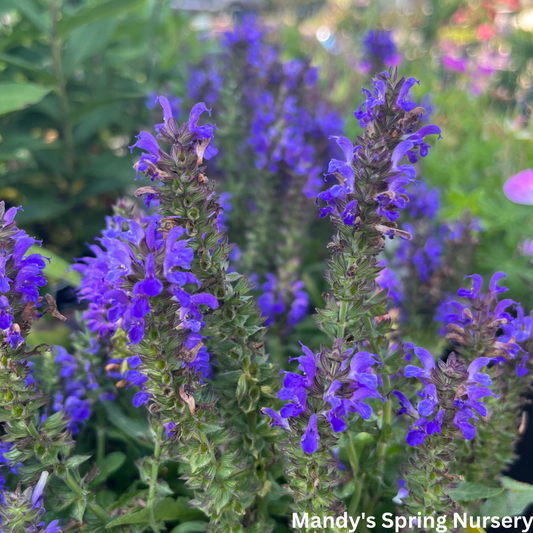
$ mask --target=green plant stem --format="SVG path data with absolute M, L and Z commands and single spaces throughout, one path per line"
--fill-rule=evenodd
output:
M 387 399 L 383 405 L 382 420 L 381 438 L 377 448 L 378 466 L 378 471 L 381 476 L 383 476 L 385 465 L 385 458 L 387 446 L 388 434 L 391 423 L 392 413 L 392 403 L 390 399 Z M 383 390 L 386 395 L 390 392 L 390 377 L 387 375 L 383 375 Z
M 98 414 L 97 440 L 97 462 L 101 462 L 104 458 L 105 454 L 105 427 L 104 418 L 102 414 L 101 409 Z
M 80 499 L 86 499 L 87 496 L 78 484 L 74 478 L 69 470 L 67 470 L 67 475 L 64 481 L 74 494 L 75 493 Z M 109 517 L 107 513 L 98 503 L 88 502 L 88 506 L 99 519 L 104 523 L 106 523 Z
M 147 506 L 150 511 L 150 524 L 154 532 L 155 533 L 159 533 L 159 528 L 153 514 L 154 509 L 155 491 L 157 483 L 161 454 L 161 447 L 163 426 L 158 423 L 155 439 L 154 460 L 152 464 L 152 468 L 149 487 Z
M 340 304 L 339 315 L 340 334 L 339 337 L 344 337 L 345 328 L 346 324 L 346 317 L 348 305 L 348 301 L 343 300 Z
M 59 17 L 59 6 L 57 0 L 50 0 L 51 18 L 51 22 L 50 43 L 53 67 L 56 79 L 57 86 L 56 90 L 59 98 L 62 117 L 62 122 L 63 138 L 66 150 L 65 160 L 68 177 L 74 178 L 74 150 L 73 131 L 70 114 L 70 107 L 66 87 L 66 83 L 62 68 L 61 49 L 57 29 Z
M 351 433 L 349 433 L 349 444 L 348 448 L 350 463 L 352 470 L 353 477 L 355 485 L 351 500 L 349 505 L 348 512 L 349 516 L 355 516 L 358 506 L 361 495 L 364 476 L 363 475 L 363 479 L 359 480 L 357 478 L 359 470 L 359 461 Z

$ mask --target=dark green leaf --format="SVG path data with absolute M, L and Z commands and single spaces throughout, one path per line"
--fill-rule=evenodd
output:
M 90 486 L 96 488 L 101 484 L 111 475 L 122 467 L 126 460 L 126 456 L 124 453 L 117 451 L 118 452 L 113 452 L 104 457 L 102 461 L 98 463 L 99 473 L 91 483 Z

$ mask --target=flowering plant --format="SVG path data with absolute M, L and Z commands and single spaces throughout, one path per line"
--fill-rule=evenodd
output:
M 44 257 L 26 252 L 35 241 L 15 226 L 16 209 L 1 210 L 1 370 L 4 478 L 0 508 L 3 531 L 48 533 L 75 529 L 97 531 L 165 531 L 260 532 L 277 530 L 284 521 L 308 531 L 326 531 L 326 526 L 299 520 L 304 516 L 335 518 L 346 511 L 352 516 L 387 509 L 403 514 L 451 517 L 462 508 L 497 505 L 490 496 L 513 498 L 512 485 L 499 475 L 512 459 L 512 444 L 519 434 L 515 422 L 522 396 L 528 391 L 528 352 L 531 342 L 531 319 L 515 301 L 501 297 L 503 272 L 495 273 L 485 294 L 481 276 L 471 275 L 472 288 L 458 288 L 459 303 L 442 294 L 443 338 L 455 350 L 440 358 L 410 341 L 409 332 L 392 316 L 383 260 L 389 242 L 397 247 L 390 255 L 414 264 L 423 283 L 438 269 L 438 237 L 418 230 L 417 221 L 427 222 L 423 187 L 415 200 L 416 165 L 442 136 L 440 127 L 422 122 L 425 111 L 410 95 L 417 79 L 400 77 L 394 69 L 377 74 L 355 114 L 363 133 L 353 142 L 343 135 L 332 138 L 343 154 L 330 160 L 326 173 L 328 187 L 316 195 L 321 219 L 329 219 L 335 232 L 328 246 L 327 292 L 314 320 L 325 341 L 318 347 L 301 344 L 296 365 L 280 367 L 265 352 L 266 321 L 253 295 L 253 283 L 230 264 L 232 248 L 225 226 L 224 204 L 208 174 L 212 159 L 217 157 L 216 127 L 201 121 L 212 110 L 197 102 L 181 126 L 169 99 L 160 96 L 163 122 L 140 134 L 130 150 L 140 150 L 135 179 L 149 178 L 134 194 L 145 199 L 143 209 L 128 200 L 119 201 L 91 254 L 74 265 L 82 278 L 77 294 L 86 307 L 70 347 L 40 345 L 30 350 L 28 336 L 33 322 L 41 317 Z M 118 494 L 107 478 L 127 461 L 115 442 L 118 438 L 137 448 L 137 476 Z M 95 461 L 89 466 L 94 451 L 81 440 L 88 420 L 99 417 Z M 63 320 L 51 295 L 44 312 Z M 105 439 L 106 418 L 121 429 Z M 471 234 L 471 220 L 463 222 L 461 232 Z M 413 222 L 401 225 L 407 211 Z

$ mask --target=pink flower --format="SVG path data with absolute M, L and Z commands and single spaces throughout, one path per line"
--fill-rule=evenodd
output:
M 533 205 L 533 169 L 526 169 L 508 179 L 503 188 L 504 193 L 509 200 L 515 203 L 523 205 Z

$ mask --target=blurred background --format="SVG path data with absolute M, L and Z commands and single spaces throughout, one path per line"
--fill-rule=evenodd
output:
M 311 319 L 312 309 L 322 306 L 323 277 L 331 228 L 313 204 L 324 184 L 323 175 L 331 158 L 342 154 L 330 135 L 344 135 L 354 140 L 362 131 L 353 113 L 362 101 L 361 87 L 370 88 L 373 73 L 393 67 L 421 82 L 411 92 L 426 112 L 425 121 L 442 127 L 442 140 L 433 141 L 429 157 L 417 162 L 420 183 L 408 191 L 412 201 L 404 222 L 415 238 L 409 245 L 391 241 L 383 257 L 387 268 L 379 283 L 392 294 L 391 312 L 403 337 L 442 354 L 447 348 L 441 335 L 440 306 L 455 295 L 465 275 L 478 273 L 487 278 L 500 269 L 508 273 L 509 298 L 522 302 L 527 313 L 533 305 L 533 163 L 531 107 L 533 102 L 533 0 L 63 0 L 0 0 L 0 197 L 10 206 L 23 206 L 16 219 L 21 227 L 41 240 L 51 264 L 45 271 L 62 312 L 71 318 L 66 325 L 46 325 L 34 334 L 35 340 L 68 345 L 78 303 L 74 291 L 80 280 L 70 266 L 76 259 L 90 253 L 88 246 L 102 231 L 118 197 L 131 197 L 138 185 L 133 167 L 139 155 L 128 150 L 140 130 L 150 131 L 163 119 L 157 96 L 166 95 L 178 120 L 187 120 L 191 106 L 200 100 L 213 109 L 211 120 L 218 128 L 214 144 L 220 151 L 207 167 L 223 202 L 230 241 L 235 242 L 232 267 L 256 279 L 258 301 L 271 328 L 269 351 L 282 364 L 298 351 L 298 340 L 316 348 L 322 340 Z

